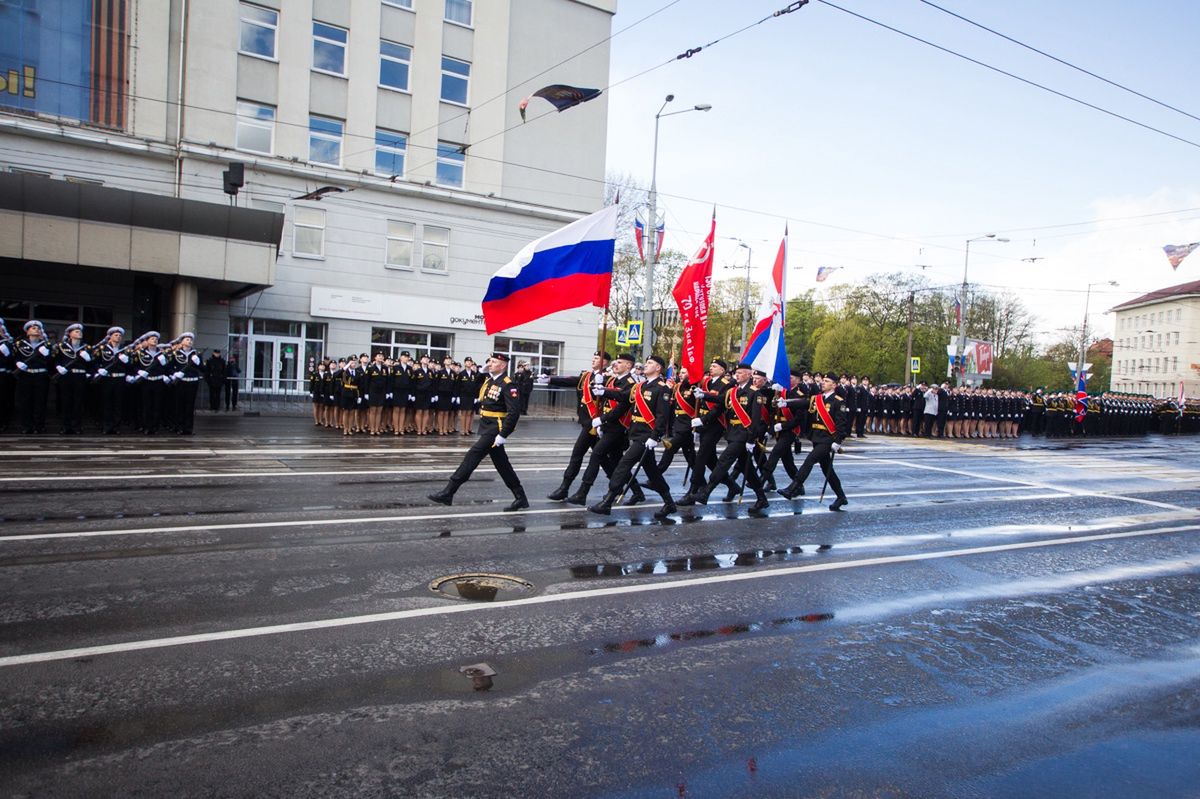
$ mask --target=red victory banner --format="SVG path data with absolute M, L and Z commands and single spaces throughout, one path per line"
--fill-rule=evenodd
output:
M 672 292 L 680 313 L 682 328 L 682 347 L 680 366 L 687 369 L 689 377 L 693 380 L 699 380 L 705 373 L 705 342 L 709 301 L 712 285 L 713 251 L 715 231 L 715 208 L 710 231 L 700 249 L 682 272 Z

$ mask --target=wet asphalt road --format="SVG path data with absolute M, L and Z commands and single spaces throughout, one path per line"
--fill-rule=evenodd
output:
M 5 796 L 820 797 L 1196 797 L 1200 792 L 1200 452 L 1194 440 L 955 443 L 872 438 L 853 442 L 837 463 L 851 502 L 839 515 L 816 503 L 821 480 L 811 477 L 805 502 L 773 498 L 767 518 L 749 518 L 744 505 L 713 503 L 656 523 L 651 505 L 617 509 L 607 518 L 542 498 L 556 485 L 574 432 L 566 423 L 523 422 L 509 452 L 534 504 L 528 513 L 502 514 L 509 493 L 486 465 L 446 509 L 426 501 L 460 459 L 466 439 L 344 439 L 300 419 L 207 417 L 194 438 L 0 438 L 0 790 Z M 510 601 L 472 602 L 430 590 L 431 580 L 464 572 L 509 573 L 534 585 Z M 459 667 L 484 662 L 496 670 L 492 690 L 477 692 Z

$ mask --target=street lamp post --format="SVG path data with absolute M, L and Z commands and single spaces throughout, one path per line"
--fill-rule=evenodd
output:
M 745 350 L 747 343 L 747 334 L 749 306 L 750 272 L 751 268 L 752 252 L 752 248 L 744 242 L 740 241 L 738 243 L 739 247 L 747 249 L 747 257 L 744 290 L 744 296 L 741 326 L 740 346 L 741 350 Z
M 674 94 L 668 94 L 655 117 L 655 127 L 651 185 L 649 195 L 649 217 L 647 221 L 647 229 L 650 235 L 649 249 L 651 254 L 647 260 L 646 274 L 645 303 L 642 311 L 643 335 L 641 352 L 643 361 L 651 355 L 654 311 L 654 289 L 653 285 L 654 271 L 657 264 L 658 237 L 657 222 L 657 193 L 656 184 L 659 120 L 663 117 L 696 111 L 708 111 L 713 107 L 708 104 L 698 104 L 690 108 L 664 114 L 663 109 L 674 100 Z
M 956 385 L 961 385 L 965 374 L 965 366 L 962 362 L 966 344 L 966 330 L 967 310 L 966 305 L 968 286 L 968 272 L 970 243 L 977 241 L 989 240 L 1001 243 L 1007 243 L 1009 238 L 997 238 L 997 234 L 993 233 L 966 240 L 964 264 L 964 274 L 960 297 L 960 316 L 957 335 L 955 360 L 959 367 L 956 378 Z
M 1087 343 L 1087 334 L 1090 299 L 1090 291 L 1093 286 L 1100 285 L 1108 285 L 1114 287 L 1120 285 L 1115 281 L 1110 280 L 1090 283 L 1087 286 L 1087 290 L 1085 296 L 1085 309 L 1082 328 L 1080 352 L 1079 360 L 1077 364 L 1077 372 L 1076 381 L 1078 384 L 1078 375 L 1085 370 Z

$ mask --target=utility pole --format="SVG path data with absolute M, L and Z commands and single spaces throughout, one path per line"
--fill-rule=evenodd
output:
M 906 358 L 902 373 L 904 377 L 904 382 L 906 385 L 911 375 L 913 327 L 914 321 L 914 313 L 915 291 L 910 290 L 908 300 L 907 339 L 906 354 Z

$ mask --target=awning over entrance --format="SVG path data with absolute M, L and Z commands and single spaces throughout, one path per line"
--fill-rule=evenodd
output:
M 277 213 L 20 174 L 0 173 L 0 257 L 140 272 L 200 279 L 235 296 L 273 284 L 275 263 L 285 216 Z

